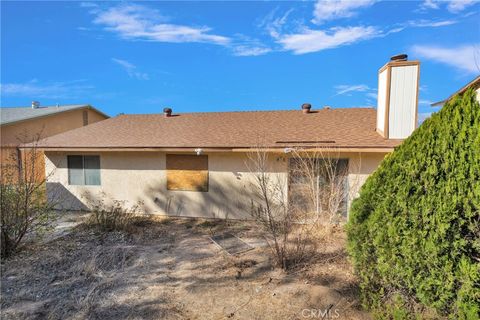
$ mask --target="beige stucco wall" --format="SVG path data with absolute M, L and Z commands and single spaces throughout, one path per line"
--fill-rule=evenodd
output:
M 106 117 L 96 111 L 89 109 L 79 109 L 50 115 L 43 117 L 26 120 L 0 126 L 0 163 L 2 175 L 5 174 L 6 170 L 14 170 L 18 172 L 17 165 L 19 153 L 17 146 L 22 143 L 26 143 L 34 141 L 39 138 L 41 139 L 83 126 L 83 112 L 88 111 L 88 123 L 91 124 L 106 119 Z M 38 158 L 37 168 L 44 168 L 44 161 L 43 156 Z M 44 177 L 40 174 L 37 178 L 43 181 Z
M 113 200 L 125 201 L 125 207 L 129 207 L 140 201 L 144 202 L 143 209 L 148 213 L 179 216 L 221 218 L 248 218 L 248 214 L 251 207 L 253 176 L 248 168 L 248 156 L 243 153 L 208 153 L 209 169 L 209 192 L 179 191 L 166 191 L 166 173 L 165 169 L 166 159 L 165 153 L 159 152 L 117 152 L 85 153 L 81 154 L 99 154 L 101 165 L 101 186 L 76 186 L 68 185 L 67 155 L 76 153 L 54 152 L 45 152 L 46 172 L 48 179 L 47 188 L 50 198 L 60 202 L 59 209 L 88 210 L 89 204 L 88 198 L 99 199 L 104 192 L 107 203 Z M 369 174 L 373 172 L 383 158 L 385 154 L 338 154 L 342 158 L 349 158 L 350 167 L 349 182 L 351 189 L 349 193 L 350 198 L 356 196 L 358 189 Z M 270 156 L 270 174 L 275 178 L 287 182 L 287 174 L 288 160 L 284 153 Z
M 15 146 L 23 142 L 32 142 L 36 135 L 40 134 L 42 138 L 48 137 L 54 135 L 83 126 L 83 111 L 87 110 L 88 114 L 88 123 L 91 124 L 106 119 L 106 117 L 90 109 L 80 109 L 78 110 L 67 111 L 47 116 L 4 125 L 0 126 L 1 134 L 0 138 L 1 146 Z

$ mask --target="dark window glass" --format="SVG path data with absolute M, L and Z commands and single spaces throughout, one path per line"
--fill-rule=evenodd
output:
M 98 156 L 84 156 L 84 170 L 85 184 L 88 185 L 100 185 L 100 157 Z
M 83 156 L 69 156 L 67 157 L 68 161 L 68 174 L 69 184 L 72 185 L 84 185 L 83 163 Z
M 68 169 L 68 179 L 70 185 L 101 185 L 100 174 L 100 157 L 98 156 L 67 155 Z
M 348 159 L 325 159 L 311 158 L 297 159 L 293 158 L 289 160 L 289 196 L 292 207 L 308 212 L 316 212 L 338 208 L 338 214 L 346 217 L 348 204 Z

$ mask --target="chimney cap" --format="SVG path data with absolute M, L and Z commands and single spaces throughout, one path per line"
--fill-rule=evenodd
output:
M 399 54 L 392 56 L 390 59 L 390 61 L 407 61 L 408 59 L 408 55 L 406 54 Z

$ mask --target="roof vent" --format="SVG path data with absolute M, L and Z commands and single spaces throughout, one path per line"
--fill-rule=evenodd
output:
M 306 114 L 309 113 L 310 113 L 311 108 L 311 104 L 307 103 L 303 103 L 305 104 L 302 104 L 301 109 L 302 107 L 302 112 Z
M 332 109 L 331 106 L 327 105 L 326 104 L 323 108 L 323 109 L 328 110 Z
M 172 109 L 167 107 L 163 109 L 164 115 L 166 117 L 171 117 L 172 115 Z
M 399 55 L 395 55 L 390 58 L 391 61 L 407 61 L 408 59 L 408 55 L 406 54 L 397 54 Z
M 38 101 L 32 101 L 31 105 L 32 109 L 36 109 L 40 107 L 40 102 Z

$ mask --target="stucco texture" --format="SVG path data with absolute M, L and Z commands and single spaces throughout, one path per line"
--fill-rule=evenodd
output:
M 146 213 L 176 216 L 194 217 L 243 219 L 249 218 L 251 199 L 255 196 L 252 190 L 253 177 L 248 167 L 248 156 L 244 153 L 208 153 L 209 181 L 208 192 L 188 191 L 167 191 L 166 170 L 166 152 L 112 152 L 80 153 L 100 155 L 101 175 L 101 186 L 81 186 L 68 184 L 67 156 L 79 153 L 57 152 L 45 152 L 47 182 L 47 191 L 51 200 L 58 201 L 58 209 L 81 210 L 88 210 L 92 200 L 98 200 L 103 197 L 107 203 L 114 200 L 123 201 L 126 208 L 133 206 L 139 201 L 143 202 L 142 208 Z M 368 154 L 340 154 L 340 158 L 349 158 L 349 199 L 355 197 L 359 188 L 369 174 L 375 170 L 383 158 L 385 154 Z M 288 178 L 288 160 L 286 154 L 273 154 L 270 158 L 269 173 L 285 181 L 286 187 Z
M 105 116 L 93 110 L 87 109 L 78 109 L 49 115 L 42 117 L 30 119 L 0 126 L 0 159 L 3 173 L 6 170 L 11 170 L 11 166 L 18 160 L 18 155 L 17 146 L 21 144 L 52 136 L 57 134 L 83 126 L 83 111 L 88 112 L 88 124 L 107 119 Z M 37 168 L 44 168 L 44 158 L 39 155 L 38 160 Z
M 88 111 L 88 123 L 91 124 L 106 119 L 105 117 L 97 112 L 90 109 L 78 109 L 54 114 L 43 117 L 35 118 L 0 126 L 1 134 L 1 147 L 16 146 L 25 142 L 30 142 L 34 140 L 35 136 L 40 135 L 41 138 L 49 137 L 66 131 L 81 127 L 83 126 L 83 111 Z

